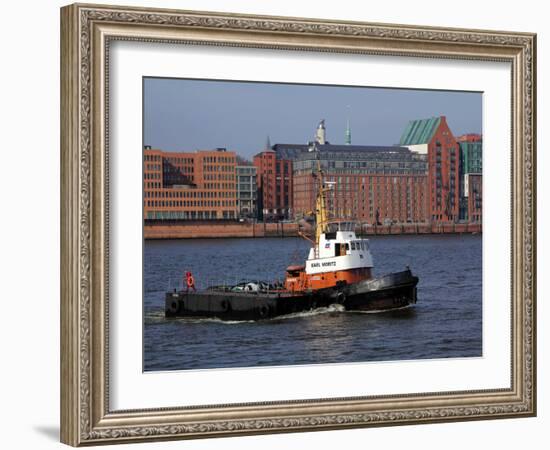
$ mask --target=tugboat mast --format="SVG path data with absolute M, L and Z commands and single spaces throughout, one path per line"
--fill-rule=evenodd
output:
M 330 186 L 326 185 L 324 181 L 323 170 L 321 169 L 320 160 L 317 159 L 317 174 L 319 186 L 316 201 L 315 217 L 316 223 L 316 236 L 315 243 L 318 247 L 321 235 L 321 234 L 326 233 L 328 230 L 329 213 L 326 204 L 326 192 L 330 191 Z

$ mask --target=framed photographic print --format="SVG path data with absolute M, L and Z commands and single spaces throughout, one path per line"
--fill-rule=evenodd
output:
M 536 36 L 532 34 L 197 12 L 72 4 L 61 9 L 62 315 L 62 441 L 73 446 L 112 443 L 529 416 L 536 414 L 535 287 L 535 138 Z

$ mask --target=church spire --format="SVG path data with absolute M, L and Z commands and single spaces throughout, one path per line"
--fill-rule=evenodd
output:
M 269 135 L 267 135 L 265 147 L 265 150 L 270 150 L 271 148 L 271 144 Z
M 351 105 L 349 104 L 345 107 L 347 107 L 347 124 L 345 134 L 345 144 L 347 145 L 351 145 L 351 128 L 350 123 L 351 109 Z
M 347 123 L 347 125 L 345 133 L 345 144 L 347 145 L 351 145 L 351 131 L 350 122 L 348 118 Z

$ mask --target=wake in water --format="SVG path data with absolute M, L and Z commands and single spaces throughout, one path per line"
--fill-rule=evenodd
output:
M 324 314 L 339 312 L 346 312 L 343 306 L 339 304 L 334 304 L 327 307 L 320 307 L 312 310 L 293 313 L 279 316 L 267 319 L 257 320 L 224 320 L 214 317 L 210 318 L 202 317 L 181 317 L 166 319 L 163 312 L 158 311 L 147 313 L 145 317 L 145 324 L 167 322 L 168 323 L 172 323 L 176 322 L 197 324 L 198 323 L 214 323 L 230 325 L 234 324 L 253 323 L 262 323 L 308 317 Z
M 381 310 L 371 310 L 367 311 L 355 310 L 345 311 L 349 313 L 364 314 L 374 314 L 391 313 L 399 311 L 407 310 L 412 308 L 416 305 L 413 304 L 409 304 L 398 308 L 387 309 Z
M 147 313 L 145 317 L 145 324 L 164 323 L 172 323 L 177 322 L 194 324 L 205 323 L 214 323 L 227 325 L 249 323 L 262 323 L 311 317 L 319 315 L 335 313 L 372 314 L 378 314 L 399 311 L 407 309 L 414 305 L 408 305 L 401 308 L 396 308 L 392 310 L 382 310 L 362 311 L 356 310 L 346 311 L 343 305 L 339 304 L 333 304 L 326 307 L 321 307 L 310 310 L 288 314 L 261 320 L 224 320 L 214 317 L 210 318 L 196 317 L 182 317 L 166 319 L 163 311 L 152 311 Z
M 268 319 L 268 321 L 285 320 L 289 319 L 309 317 L 324 314 L 339 312 L 345 312 L 343 305 L 337 304 L 333 304 L 326 307 L 321 307 L 306 311 L 299 312 L 283 315 Z

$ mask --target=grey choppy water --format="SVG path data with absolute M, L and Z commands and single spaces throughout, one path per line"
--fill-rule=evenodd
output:
M 482 355 L 482 237 L 478 235 L 421 235 L 417 236 L 374 236 L 370 240 L 377 275 L 402 270 L 407 264 L 419 278 L 417 305 L 403 310 L 373 314 L 343 312 L 336 307 L 264 321 L 252 322 L 224 322 L 214 319 L 164 319 L 164 294 L 167 289 L 181 285 L 182 273 L 192 270 L 199 288 L 213 282 L 233 283 L 242 279 L 272 280 L 283 277 L 286 266 L 293 262 L 304 262 L 309 247 L 307 242 L 298 238 L 232 239 L 144 241 L 144 327 L 143 346 L 145 371 L 263 366 L 458 357 L 478 357 Z

